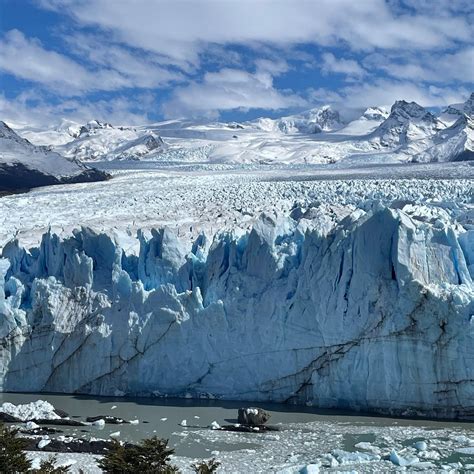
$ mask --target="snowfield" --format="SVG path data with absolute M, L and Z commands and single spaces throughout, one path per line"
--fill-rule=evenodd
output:
M 305 206 L 317 201 L 330 204 L 357 205 L 373 199 L 388 203 L 398 199 L 418 202 L 447 201 L 457 205 L 472 202 L 474 167 L 462 163 L 446 165 L 419 165 L 392 167 L 347 168 L 319 167 L 221 167 L 200 166 L 190 167 L 150 165 L 144 164 L 119 164 L 107 169 L 115 178 L 105 182 L 46 187 L 33 190 L 26 194 L 7 196 L 0 200 L 0 247 L 14 236 L 26 246 L 37 245 L 42 235 L 50 228 L 55 232 L 70 235 L 72 229 L 87 226 L 99 231 L 112 232 L 125 248 L 136 245 L 135 235 L 138 229 L 158 228 L 165 225 L 177 229 L 178 236 L 196 237 L 201 230 L 211 235 L 219 231 L 236 228 L 248 230 L 262 212 L 288 212 L 295 204 Z M 387 179 L 388 175 L 398 179 Z

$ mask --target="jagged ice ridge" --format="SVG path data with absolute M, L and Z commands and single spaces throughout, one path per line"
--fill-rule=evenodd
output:
M 139 234 L 139 255 L 127 255 L 109 235 L 84 228 L 63 239 L 52 233 L 44 234 L 39 248 L 24 249 L 15 240 L 5 245 L 0 262 L 0 334 L 2 338 L 0 388 L 4 391 L 40 391 L 118 395 L 212 396 L 228 399 L 281 401 L 397 413 L 414 411 L 439 416 L 471 417 L 474 412 L 474 318 L 474 237 L 469 210 L 396 203 L 388 207 L 375 202 L 365 210 L 348 207 L 294 209 L 289 216 L 263 214 L 250 231 L 242 234 L 227 232 L 208 237 L 201 235 L 192 244 L 181 240 L 167 227 Z

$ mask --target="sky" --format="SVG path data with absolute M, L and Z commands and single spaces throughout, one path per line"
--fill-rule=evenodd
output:
M 276 117 L 328 104 L 341 109 L 353 111 L 372 106 L 389 106 L 397 99 L 413 100 L 426 107 L 439 108 L 466 100 L 474 88 L 474 2 L 469 0 L 138 0 L 0 0 L 0 119 L 17 125 L 50 126 L 60 123 L 63 118 L 82 123 L 95 118 L 117 124 L 140 124 L 178 118 L 214 120 L 246 120 L 262 116 Z

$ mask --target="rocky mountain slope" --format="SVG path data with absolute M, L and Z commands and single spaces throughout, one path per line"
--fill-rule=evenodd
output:
M 32 145 L 27 139 L 21 137 L 3 122 L 0 122 L 0 191 L 14 190 L 54 184 L 93 181 L 103 180 L 108 178 L 107 174 L 87 166 L 75 160 L 68 160 L 48 147 Z

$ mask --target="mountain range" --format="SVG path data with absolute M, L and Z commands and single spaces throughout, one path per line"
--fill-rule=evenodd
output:
M 396 101 L 389 111 L 382 107 L 370 107 L 353 120 L 346 120 L 340 111 L 330 105 L 275 119 L 264 118 L 238 123 L 173 120 L 139 126 L 119 126 L 96 120 L 81 124 L 63 119 L 56 127 L 42 128 L 22 126 L 15 131 L 3 122 L 0 128 L 0 185 L 4 188 L 20 186 L 27 189 L 37 181 L 40 185 L 74 181 L 105 179 L 105 174 L 92 169 L 83 164 L 97 161 L 134 160 L 157 161 L 165 163 L 230 163 L 234 165 L 253 164 L 330 164 L 338 162 L 352 166 L 374 163 L 381 164 L 420 162 L 444 162 L 474 159 L 474 92 L 466 102 L 451 105 L 437 115 L 414 102 Z M 26 178 L 28 169 L 35 173 L 35 177 Z

